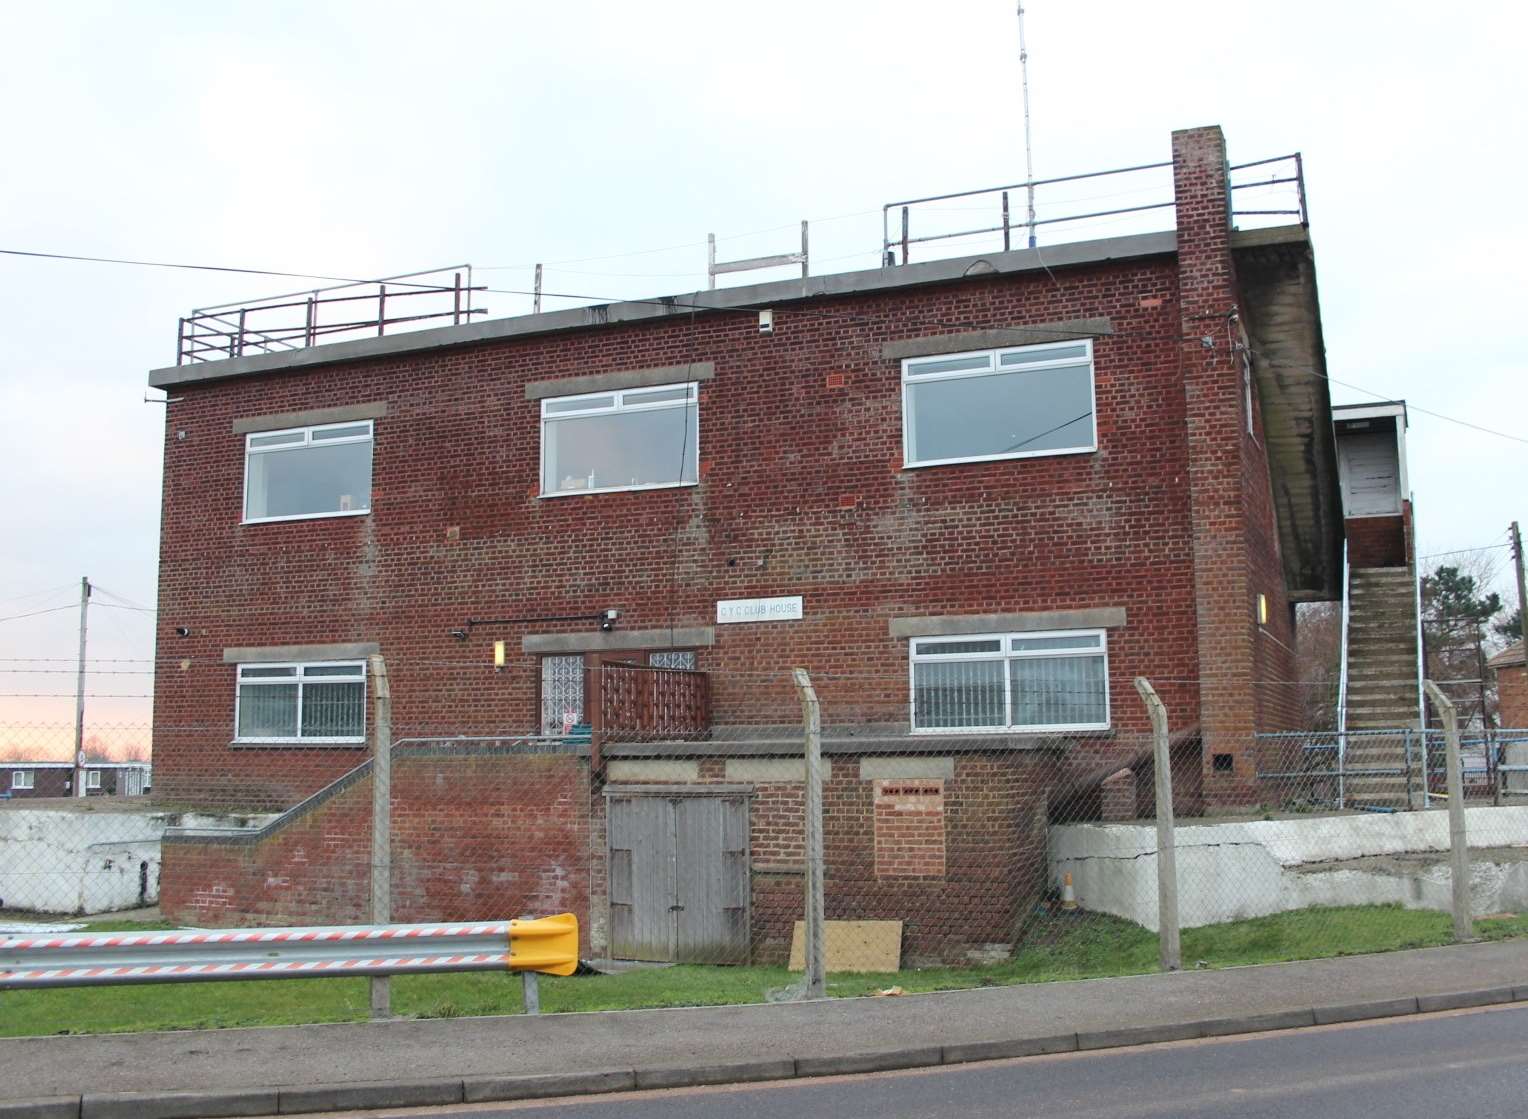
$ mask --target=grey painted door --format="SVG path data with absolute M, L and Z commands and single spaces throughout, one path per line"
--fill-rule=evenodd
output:
M 748 800 L 742 796 L 710 796 L 612 795 L 609 801 L 610 894 L 612 955 L 617 958 L 685 962 L 724 963 L 747 962 L 749 942 L 748 833 Z

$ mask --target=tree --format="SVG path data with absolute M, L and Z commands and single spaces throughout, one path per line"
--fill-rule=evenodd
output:
M 1305 728 L 1313 730 L 1330 729 L 1336 727 L 1337 697 L 1340 658 L 1341 610 L 1339 603 L 1313 603 L 1299 605 L 1296 630 L 1296 658 L 1299 695 Z
M 1440 684 L 1454 701 L 1466 726 L 1474 724 L 1489 726 L 1495 706 L 1493 685 L 1483 680 L 1485 629 L 1504 608 L 1499 594 L 1483 590 L 1487 579 L 1479 564 L 1440 565 L 1422 577 L 1422 617 L 1428 676 Z M 1476 574 L 1466 569 L 1474 565 Z
M 1497 635 L 1510 643 L 1521 640 L 1523 635 L 1522 618 L 1522 610 L 1520 606 L 1505 618 L 1495 623 L 1492 628 Z

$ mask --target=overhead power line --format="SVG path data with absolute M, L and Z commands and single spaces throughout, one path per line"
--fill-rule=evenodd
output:
M 7 616 L 0 618 L 0 622 L 23 619 L 61 611 L 77 609 L 77 605 L 72 603 L 51 608 Z

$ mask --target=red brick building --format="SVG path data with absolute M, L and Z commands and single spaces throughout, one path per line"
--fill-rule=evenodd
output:
M 1293 604 L 1340 595 L 1341 514 L 1311 249 L 1304 224 L 1242 232 L 1233 228 L 1231 177 L 1218 128 L 1173 134 L 1174 227 L 1151 233 L 526 316 L 160 369 L 150 383 L 168 390 L 159 607 L 159 656 L 181 662 L 156 678 L 155 768 L 161 795 L 285 807 L 354 772 L 366 757 L 367 655 L 387 658 L 394 736 L 550 735 L 587 802 L 548 843 L 590 853 L 553 891 L 616 941 L 641 922 L 620 895 L 646 849 L 615 834 L 646 825 L 615 802 L 684 788 L 743 801 L 745 842 L 729 847 L 727 808 L 696 822 L 747 861 L 750 887 L 724 920 L 752 922 L 751 942 L 779 948 L 789 926 L 768 916 L 779 880 L 799 897 L 798 819 L 801 778 L 787 774 L 801 712 L 787 670 L 805 666 L 818 681 L 830 763 L 829 877 L 839 865 L 838 915 L 910 915 L 935 902 L 962 921 L 908 930 L 913 954 L 947 958 L 952 943 L 1003 943 L 1022 899 L 1044 886 L 1043 834 L 1048 798 L 1066 781 L 1135 764 L 1147 720 L 1131 681 L 1153 678 L 1178 730 L 1208 746 L 1184 752 L 1183 795 L 1224 806 L 1258 802 L 1256 732 L 1294 725 Z M 215 899 L 272 917 L 302 912 L 256 839 L 208 845 L 165 856 L 165 904 L 207 914 Z M 405 841 L 417 866 L 452 875 L 438 828 Z M 462 810 L 488 814 L 508 784 L 459 782 Z M 604 754 L 594 771 L 576 730 L 591 722 Z M 634 716 L 640 689 L 668 714 Z M 491 663 L 494 640 L 508 647 L 502 672 Z
M 1528 728 L 1528 657 L 1525 657 L 1524 644 L 1520 639 L 1492 657 L 1486 665 L 1494 671 L 1498 694 L 1498 723 L 1503 728 Z

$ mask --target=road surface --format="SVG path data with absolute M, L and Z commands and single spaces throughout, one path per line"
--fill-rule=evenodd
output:
M 805 1116 L 832 1116 L 836 1119 L 999 1119 L 1142 1119 L 1234 1116 L 1238 1119 L 1371 1119 L 1485 1119 L 1528 1115 L 1528 1005 L 1255 1035 L 880 1074 L 783 1081 L 726 1088 L 699 1088 L 504 1104 L 479 1104 L 407 1111 L 407 1115 L 472 1119 L 689 1119 L 801 1119 Z M 401 1113 L 379 1111 L 350 1114 L 376 1116 Z

